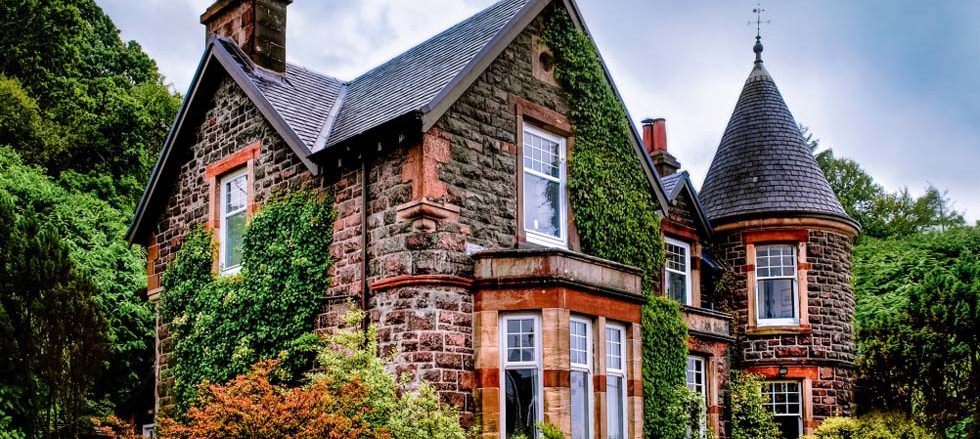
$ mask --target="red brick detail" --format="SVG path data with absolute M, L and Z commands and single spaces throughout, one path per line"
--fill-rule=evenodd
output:
M 457 276 L 445 275 L 402 275 L 378 280 L 372 283 L 371 287 L 372 291 L 380 291 L 388 289 L 410 286 L 448 286 L 468 288 L 472 287 L 473 283 L 472 279 Z
M 805 229 L 797 230 L 773 230 L 746 232 L 743 235 L 743 242 L 746 244 L 753 244 L 763 242 L 807 242 L 809 239 L 809 231 Z
M 640 304 L 627 299 L 622 299 L 573 290 L 561 287 L 544 288 L 482 290 L 478 291 L 475 297 L 474 307 L 476 311 L 492 310 L 505 311 L 536 310 L 550 308 L 560 308 L 583 314 L 601 316 L 624 322 L 635 323 L 640 323 Z
M 594 376 L 593 383 L 595 392 L 606 392 L 606 383 L 607 379 L 606 375 L 599 374 Z
M 802 325 L 780 326 L 756 326 L 746 325 L 746 335 L 763 335 L 768 334 L 772 335 L 793 334 L 805 335 L 812 334 L 813 330 L 810 324 L 800 324 Z
M 801 262 L 803 263 L 798 263 L 798 267 L 796 267 L 800 270 L 808 270 L 808 271 L 812 269 L 812 263 L 806 262 Z
M 565 137 L 570 137 L 573 133 L 573 128 L 569 119 L 564 115 L 515 95 L 510 96 L 516 113 L 524 119 L 530 119 L 533 124 L 541 125 L 548 130 Z
M 151 236 L 147 250 L 147 291 L 151 292 L 161 286 L 160 279 L 160 273 L 156 272 L 156 264 L 159 257 L 159 246 L 155 239 Z
M 396 207 L 398 221 L 411 221 L 419 228 L 426 230 L 434 230 L 437 222 L 443 221 L 458 222 L 460 212 L 459 207 L 446 202 L 448 193 L 447 186 L 439 177 L 438 171 L 439 165 L 450 162 L 450 144 L 449 135 L 437 128 L 432 128 L 424 134 L 421 142 L 410 147 L 401 170 L 402 183 L 410 183 L 412 200 Z
M 207 227 L 212 230 L 217 228 L 219 223 L 220 201 L 220 190 L 218 181 L 223 175 L 243 167 L 248 167 L 248 192 L 247 213 L 254 213 L 254 160 L 259 156 L 261 143 L 257 141 L 217 161 L 206 166 L 205 171 L 205 178 L 208 184 L 210 197 L 208 214 Z
M 475 369 L 476 383 L 477 388 L 500 388 L 500 369 L 496 368 L 479 368 Z
M 759 375 L 768 380 L 783 379 L 802 379 L 807 378 L 813 380 L 819 380 L 819 367 L 815 366 L 797 366 L 788 364 L 784 366 L 764 366 L 750 367 L 744 370 L 750 373 Z M 786 369 L 786 374 L 780 376 L 779 371 L 782 367 Z M 798 363 L 798 360 L 792 361 L 792 360 L 787 363 Z
M 661 230 L 665 235 L 672 235 L 680 238 L 683 240 L 687 240 L 697 242 L 699 239 L 696 229 L 671 221 L 667 219 L 662 219 L 660 224 Z
M 756 268 L 755 264 L 747 264 L 740 266 L 739 269 L 741 272 L 746 273 L 753 272 Z
M 642 393 L 643 385 L 642 380 L 637 380 L 627 380 L 627 395 L 630 397 L 641 397 Z
M 543 372 L 543 383 L 544 387 L 553 387 L 570 388 L 570 370 L 561 370 L 545 369 Z

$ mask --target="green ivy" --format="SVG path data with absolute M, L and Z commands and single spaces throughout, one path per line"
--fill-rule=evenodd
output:
M 252 218 L 245 231 L 241 273 L 234 276 L 215 276 L 212 272 L 213 241 L 210 233 L 201 227 L 191 231 L 164 275 L 160 317 L 169 323 L 173 350 L 171 360 L 174 385 L 172 390 L 178 414 L 182 413 L 194 399 L 198 385 L 205 381 L 222 382 L 246 371 L 260 359 L 283 358 L 293 378 L 314 361 L 315 337 L 311 337 L 316 315 L 324 302 L 324 292 L 329 284 L 328 269 L 332 262 L 329 254 L 334 218 L 331 198 L 305 192 L 299 192 L 271 201 Z
M 683 438 L 687 433 L 682 394 L 676 390 L 684 385 L 687 349 L 687 329 L 677 305 L 652 291 L 653 280 L 659 277 L 664 255 L 664 249 L 659 227 L 658 204 L 633 149 L 634 138 L 626 113 L 605 77 L 601 62 L 589 37 L 577 29 L 565 13 L 555 13 L 543 38 L 556 57 L 555 76 L 563 86 L 570 107 L 569 116 L 575 131 L 575 149 L 569 163 L 569 190 L 577 230 L 584 251 L 595 256 L 634 266 L 643 270 L 648 301 L 643 310 L 644 429 L 646 437 Z

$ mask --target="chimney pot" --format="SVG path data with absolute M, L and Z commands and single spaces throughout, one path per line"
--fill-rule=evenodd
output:
M 648 118 L 642 121 L 643 125 L 643 141 L 645 148 L 655 165 L 659 174 L 663 176 L 669 175 L 675 173 L 680 167 L 679 163 L 668 151 L 666 132 L 666 124 L 664 118 L 658 118 L 654 119 Z

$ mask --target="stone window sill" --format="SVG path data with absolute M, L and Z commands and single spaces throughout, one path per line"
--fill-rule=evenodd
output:
M 812 327 L 808 324 L 799 324 L 801 325 L 777 326 L 748 326 L 746 330 L 746 335 L 769 335 L 792 334 L 812 334 Z

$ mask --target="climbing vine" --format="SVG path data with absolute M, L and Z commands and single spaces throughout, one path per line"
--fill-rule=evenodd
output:
M 306 192 L 298 192 L 270 201 L 252 218 L 245 231 L 241 273 L 233 276 L 215 276 L 212 271 L 213 240 L 210 232 L 200 227 L 190 232 L 165 274 L 160 310 L 161 319 L 168 322 L 172 347 L 170 362 L 174 380 L 172 391 L 178 415 L 194 400 L 198 385 L 204 381 L 223 382 L 246 371 L 260 359 L 281 358 L 288 379 L 297 377 L 304 368 L 312 364 L 318 347 L 313 332 L 316 314 L 323 304 L 325 290 L 329 283 L 327 271 L 332 262 L 329 255 L 334 217 L 331 198 Z
M 653 292 L 650 286 L 660 273 L 664 252 L 659 226 L 658 205 L 633 148 L 633 135 L 625 112 L 606 79 L 599 57 L 589 37 L 576 29 L 567 14 L 555 13 L 544 38 L 556 57 L 555 76 L 563 86 L 570 107 L 569 116 L 575 129 L 575 149 L 569 164 L 569 191 L 577 230 L 584 251 L 592 255 L 641 268 L 649 299 L 642 312 L 643 342 L 644 429 L 646 437 L 683 438 L 687 433 L 682 394 L 677 389 L 684 386 L 687 349 L 687 329 L 676 304 Z

